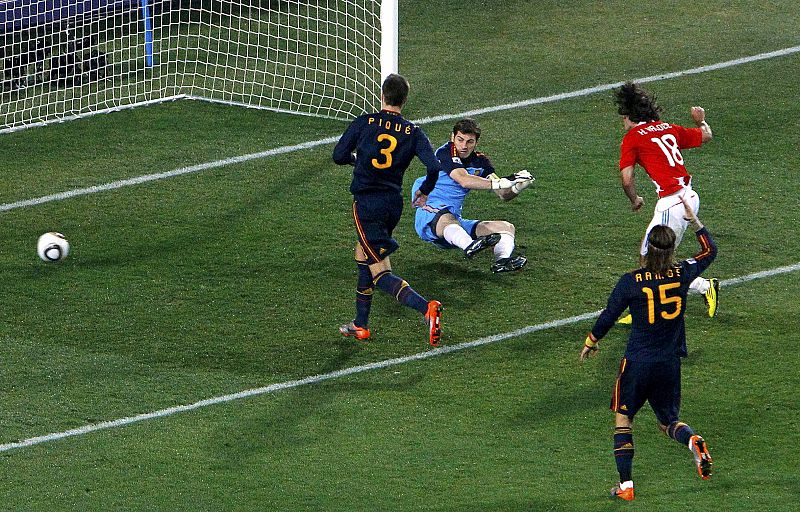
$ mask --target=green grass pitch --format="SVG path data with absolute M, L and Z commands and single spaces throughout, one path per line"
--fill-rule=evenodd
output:
M 689 357 L 685 360 L 682 417 L 708 439 L 717 472 L 708 483 L 698 479 L 688 452 L 658 432 L 653 414 L 645 408 L 634 424 L 636 503 L 610 503 L 606 494 L 617 478 L 612 453 L 612 417 L 607 405 L 627 330 L 612 329 L 597 358 L 581 365 L 577 355 L 591 319 L 540 330 L 486 345 L 39 444 L 0 451 L 0 499 L 5 510 L 480 511 L 708 510 L 791 511 L 800 501 L 797 466 L 800 317 L 798 272 L 790 272 L 723 287 L 718 318 L 706 319 L 701 298 L 691 297 L 687 314 Z M 355 273 L 349 192 L 350 170 L 333 165 L 327 145 L 97 193 L 3 211 L 0 226 L 3 307 L 0 312 L 0 445 L 427 351 L 419 316 L 376 294 L 368 344 L 340 338 L 335 328 L 353 316 Z M 514 202 L 502 203 L 488 193 L 471 193 L 465 212 L 475 218 L 501 218 L 514 222 L 530 266 L 516 275 L 492 275 L 486 254 L 467 261 L 417 240 L 409 207 L 395 234 L 402 247 L 392 259 L 396 271 L 423 295 L 444 302 L 443 345 L 447 347 L 599 310 L 619 275 L 633 267 L 654 200 L 652 186 L 641 172 L 636 180 L 647 203 L 642 214 L 632 214 L 618 183 L 617 163 L 622 127 L 608 91 L 480 115 L 481 145 L 502 172 L 529 168 L 538 180 Z M 406 0 L 401 3 L 400 67 L 413 86 L 405 114 L 412 119 L 457 113 L 723 62 L 799 45 L 800 23 L 796 2 L 587 2 Z M 716 138 L 685 156 L 702 201 L 701 217 L 714 235 L 721 252 L 708 274 L 725 280 L 798 263 L 798 113 L 800 53 L 648 83 L 666 109 L 665 120 L 687 124 L 689 106 L 704 105 Z M 343 122 L 183 101 L 0 136 L 0 205 L 335 136 L 346 127 Z M 49 229 L 64 232 L 74 245 L 68 260 L 51 266 L 36 259 L 35 238 Z M 423 126 L 435 146 L 447 139 L 453 120 Z M 696 248 L 687 238 L 679 250 L 684 258 Z M 415 163 L 406 184 L 424 171 Z

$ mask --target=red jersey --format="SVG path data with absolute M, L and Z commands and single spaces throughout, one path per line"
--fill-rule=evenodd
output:
M 643 167 L 655 185 L 659 197 L 664 197 L 672 194 L 689 185 L 691 178 L 684 166 L 684 161 L 680 149 L 697 147 L 702 144 L 702 130 L 698 128 L 689 128 L 660 121 L 654 121 L 639 124 L 628 131 L 623 138 L 621 145 L 620 170 L 638 164 Z

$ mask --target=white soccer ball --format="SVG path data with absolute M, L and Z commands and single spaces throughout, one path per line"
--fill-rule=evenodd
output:
M 60 261 L 66 258 L 69 253 L 70 245 L 62 233 L 55 232 L 48 232 L 39 237 L 37 245 L 37 252 L 39 256 L 43 261 L 50 262 Z

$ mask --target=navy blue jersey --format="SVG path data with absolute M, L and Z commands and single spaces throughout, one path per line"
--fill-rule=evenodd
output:
M 485 178 L 494 172 L 494 167 L 487 156 L 479 152 L 472 152 L 466 159 L 461 159 L 457 154 L 455 147 L 452 142 L 448 142 L 437 149 L 435 154 L 442 165 L 442 170 L 439 174 L 435 188 L 429 195 L 427 204 L 437 208 L 448 208 L 455 216 L 460 216 L 464 201 L 470 189 L 464 187 L 450 177 L 450 173 L 457 168 L 463 168 L 470 174 Z M 412 190 L 421 186 L 425 177 L 420 177 L 414 183 Z
M 435 156 L 429 140 L 423 130 L 393 111 L 383 110 L 379 112 L 359 116 L 352 122 L 342 136 L 334 149 L 333 160 L 340 165 L 355 164 L 350 191 L 355 195 L 373 192 L 394 192 L 401 193 L 403 176 L 415 154 L 427 168 L 427 177 L 420 191 L 426 195 L 432 191 L 436 183 L 441 165 Z M 355 160 L 351 153 L 356 150 Z
M 629 308 L 633 321 L 625 355 L 628 360 L 643 362 L 657 362 L 687 356 L 684 317 L 687 296 L 690 283 L 704 271 L 716 257 L 717 248 L 708 231 L 704 227 L 696 233 L 702 250 L 692 258 L 681 262 L 663 274 L 657 274 L 643 268 L 624 274 L 617 283 L 603 311 L 592 329 L 592 335 L 598 340 L 605 336 L 625 309 Z

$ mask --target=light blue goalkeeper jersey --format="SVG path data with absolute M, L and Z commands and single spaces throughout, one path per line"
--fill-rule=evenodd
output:
M 470 190 L 463 187 L 450 177 L 450 172 L 457 168 L 465 168 L 468 173 L 485 178 L 494 173 L 494 169 L 488 157 L 479 152 L 474 152 L 466 159 L 458 158 L 453 142 L 448 142 L 437 149 L 435 153 L 442 166 L 436 185 L 432 192 L 428 195 L 427 206 L 437 209 L 448 209 L 453 215 L 460 217 L 464 200 Z M 412 198 L 427 177 L 423 176 L 415 181 L 412 188 Z

